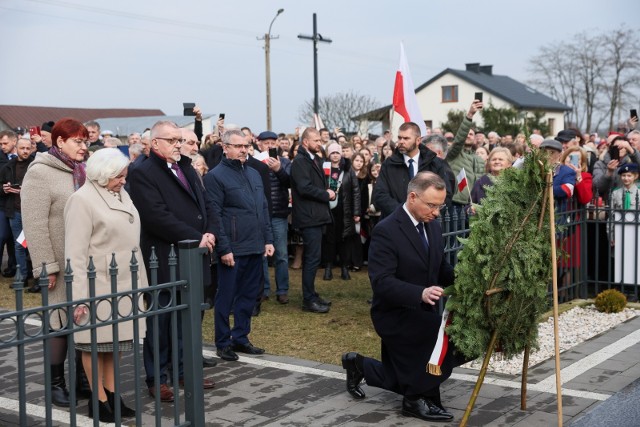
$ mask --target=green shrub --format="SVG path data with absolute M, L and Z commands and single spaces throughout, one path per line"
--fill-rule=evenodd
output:
M 626 307 L 627 301 L 626 296 L 619 291 L 614 289 L 610 289 L 604 291 L 597 295 L 594 305 L 598 311 L 608 313 L 617 313 L 622 311 Z

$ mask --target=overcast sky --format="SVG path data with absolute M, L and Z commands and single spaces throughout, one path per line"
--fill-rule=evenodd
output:
M 313 98 L 313 42 L 298 40 L 298 34 L 312 35 L 312 13 L 318 14 L 318 32 L 334 43 L 319 45 L 319 96 L 351 90 L 374 97 L 382 105 L 391 103 L 394 78 L 399 58 L 399 43 L 403 41 L 415 85 L 419 85 L 446 68 L 464 69 L 464 63 L 477 62 L 493 66 L 494 74 L 508 75 L 520 81 L 528 80 L 528 60 L 544 45 L 567 38 L 582 30 L 607 31 L 626 23 L 637 24 L 640 17 L 639 0 L 539 0 L 533 3 L 509 0 L 474 1 L 446 0 L 395 1 L 347 0 L 302 1 L 298 0 L 198 0 L 163 1 L 137 0 L 82 1 L 78 0 L 0 0 L 0 46 L 3 58 L 0 74 L 0 104 L 106 108 L 160 108 L 167 114 L 182 114 L 182 102 L 196 102 L 209 114 L 226 113 L 227 122 L 250 126 L 256 133 L 266 128 L 264 42 L 256 38 L 264 36 L 279 7 L 286 9 L 273 24 L 272 35 L 280 38 L 271 42 L 272 112 L 274 131 L 290 132 L 299 124 L 298 111 L 302 103 Z

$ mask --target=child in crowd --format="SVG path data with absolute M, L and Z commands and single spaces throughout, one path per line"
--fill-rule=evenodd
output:
M 640 182 L 638 182 L 639 174 L 639 169 L 637 164 L 633 163 L 628 163 L 619 168 L 618 172 L 623 186 L 613 190 L 611 200 L 613 209 L 636 210 L 638 209 L 637 202 L 640 196 L 639 192 Z

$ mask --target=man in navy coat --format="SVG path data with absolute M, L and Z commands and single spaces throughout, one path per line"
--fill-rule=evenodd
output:
M 152 246 L 159 261 L 158 284 L 170 282 L 168 260 L 171 244 L 177 245 L 179 241 L 189 239 L 200 241 L 200 247 L 205 247 L 211 252 L 215 244 L 214 227 L 217 220 L 213 213 L 213 208 L 195 171 L 190 165 L 191 161 L 188 157 L 180 155 L 180 147 L 183 141 L 181 131 L 173 122 L 159 121 L 151 128 L 151 150 L 149 157 L 130 170 L 130 195 L 140 215 L 141 223 L 141 248 L 147 269 Z M 153 317 L 146 317 L 147 330 L 143 348 L 144 364 L 147 375 L 146 382 L 150 393 L 155 397 L 154 357 L 158 357 L 160 366 L 160 396 L 162 401 L 173 401 L 173 392 L 167 386 L 167 370 L 170 364 L 171 342 L 171 314 L 158 315 L 159 329 L 154 331 Z M 167 306 L 170 300 L 170 295 L 167 291 L 159 294 L 159 306 Z M 153 352 L 153 335 L 158 334 L 160 352 L 157 356 Z M 209 265 L 205 262 L 203 268 L 204 286 L 208 285 Z M 182 354 L 181 329 L 178 325 L 178 339 L 179 353 Z M 205 388 L 214 388 L 214 382 L 205 378 L 203 382 Z M 180 356 L 178 375 L 182 376 L 182 361 Z
M 251 315 L 258 297 L 262 292 L 263 258 L 272 255 L 274 251 L 268 204 L 259 173 L 247 165 L 249 144 L 240 130 L 228 130 L 223 135 L 223 146 L 226 157 L 211 171 L 204 178 L 205 187 L 212 201 L 215 215 L 221 219 L 214 231 L 218 239 L 216 251 L 219 258 L 218 269 L 218 288 L 215 300 L 215 340 L 218 356 L 227 361 L 238 361 L 237 352 L 252 354 L 262 354 L 265 350 L 252 345 L 248 337 L 251 327 Z M 234 325 L 231 329 L 229 318 L 232 310 L 234 317 Z
M 392 391 L 404 396 L 402 414 L 430 421 L 448 421 L 454 417 L 440 403 L 439 385 L 450 376 L 452 368 L 465 362 L 450 343 L 441 367 L 441 375 L 433 375 L 428 372 L 427 365 L 436 343 L 442 318 L 438 313 L 436 304 L 443 293 L 443 287 L 453 284 L 454 276 L 453 269 L 444 258 L 444 246 L 441 227 L 437 219 L 446 198 L 446 186 L 442 178 L 431 172 L 420 172 L 409 182 L 406 201 L 374 228 L 369 251 L 369 273 L 373 294 L 371 316 L 375 329 L 382 341 L 381 353 L 382 362 L 352 352 L 342 356 L 343 367 L 347 370 L 347 390 L 356 400 L 366 397 L 359 385 L 364 378 L 368 385 Z

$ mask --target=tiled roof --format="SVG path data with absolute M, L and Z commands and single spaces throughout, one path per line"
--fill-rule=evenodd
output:
M 116 117 L 162 116 L 165 114 L 159 109 L 132 109 L 116 108 L 106 109 L 84 108 L 45 107 L 37 106 L 0 105 L 0 120 L 6 123 L 10 128 L 35 126 L 39 126 L 43 123 L 51 120 L 56 121 L 64 117 L 71 117 L 83 122 L 94 120 L 99 118 Z
M 565 111 L 570 110 L 570 107 L 530 87 L 507 76 L 494 74 L 480 71 L 460 70 L 447 68 L 443 71 L 416 89 L 416 92 L 418 92 L 445 74 L 452 74 L 464 80 L 485 91 L 501 98 L 510 103 L 517 109 L 537 109 L 549 111 Z

